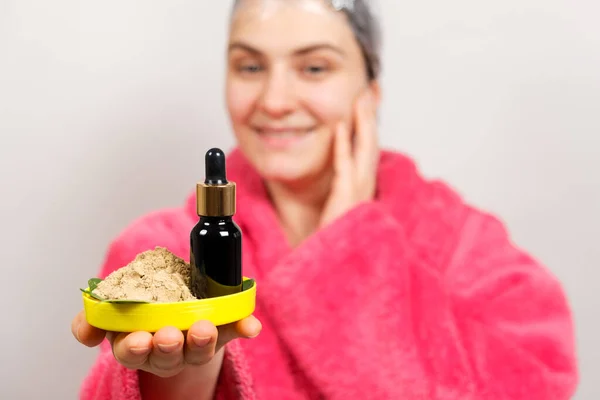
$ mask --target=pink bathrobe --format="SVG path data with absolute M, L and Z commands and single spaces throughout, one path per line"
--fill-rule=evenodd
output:
M 238 184 L 238 212 L 235 219 L 244 233 L 243 256 L 244 275 L 255 278 L 258 284 L 256 316 L 263 322 L 263 330 L 257 339 L 232 341 L 228 346 L 217 390 L 217 399 L 255 399 L 278 400 L 306 399 L 359 400 L 365 399 L 548 400 L 570 399 L 578 382 L 572 315 L 560 284 L 548 270 L 512 243 L 503 225 L 497 219 L 464 203 L 459 196 L 442 183 L 424 180 L 409 159 L 396 153 L 382 152 L 378 174 L 377 199 L 360 205 L 295 248 L 289 247 L 258 174 L 236 149 L 228 158 L 228 178 Z M 189 232 L 197 221 L 194 194 L 183 207 L 150 213 L 129 226 L 111 245 L 101 272 L 101 278 L 132 260 L 137 253 L 162 245 L 181 257 L 189 260 Z M 81 399 L 140 400 L 137 372 L 119 366 L 105 341 L 98 359 L 82 387 Z

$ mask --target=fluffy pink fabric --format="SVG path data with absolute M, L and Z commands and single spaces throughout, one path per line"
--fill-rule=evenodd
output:
M 244 233 L 244 275 L 256 278 L 258 285 L 257 316 L 263 323 L 263 331 L 257 339 L 229 343 L 217 391 L 217 399 L 318 399 L 345 400 L 350 399 L 531 400 L 570 399 L 577 385 L 578 377 L 572 317 L 560 284 L 543 266 L 512 244 L 503 225 L 497 219 L 465 204 L 455 193 L 441 183 L 421 179 L 413 163 L 402 155 L 383 151 L 378 174 L 378 192 L 376 200 L 362 204 L 293 249 L 287 243 L 259 176 L 236 150 L 228 157 L 228 175 L 238 186 L 238 212 L 236 218 Z M 137 253 L 161 245 L 188 260 L 189 232 L 197 220 L 193 195 L 184 207 L 150 214 L 133 223 L 111 244 L 101 277 L 132 260 Z M 136 372 L 121 367 L 113 358 L 108 346 L 103 345 L 99 358 L 82 386 L 81 399 L 118 400 L 140 399 Z

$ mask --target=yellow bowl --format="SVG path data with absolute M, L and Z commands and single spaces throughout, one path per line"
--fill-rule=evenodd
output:
M 155 332 L 166 326 L 172 326 L 182 330 L 187 330 L 196 322 L 200 320 L 207 320 L 218 326 L 238 321 L 251 315 L 255 311 L 256 289 L 256 281 L 253 286 L 239 293 L 218 297 L 197 300 L 167 303 L 114 303 L 100 301 L 82 292 L 85 314 L 89 324 L 98 328 L 109 331 L 124 332 L 144 331 Z

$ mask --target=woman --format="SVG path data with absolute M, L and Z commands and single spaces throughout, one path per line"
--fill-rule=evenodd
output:
M 542 266 L 511 243 L 503 226 L 494 218 L 463 203 L 459 197 L 442 183 L 422 180 L 412 162 L 400 154 L 378 150 L 376 112 L 380 97 L 377 29 L 364 1 L 327 3 L 323 0 L 238 0 L 232 16 L 228 51 L 227 106 L 239 147 L 228 158 L 228 178 L 238 183 L 238 223 L 244 232 L 244 273 L 259 281 L 256 315 L 219 329 L 202 320 L 185 333 L 168 327 L 156 332 L 106 333 L 88 325 L 82 312 L 73 320 L 73 335 L 86 346 L 102 345 L 101 355 L 84 384 L 80 398 L 86 399 L 329 399 L 569 399 L 578 381 L 571 314 L 560 284 Z M 158 211 L 135 222 L 111 244 L 101 277 L 128 263 L 141 251 L 163 245 L 184 259 L 189 255 L 189 232 L 197 220 L 193 194 L 182 208 Z

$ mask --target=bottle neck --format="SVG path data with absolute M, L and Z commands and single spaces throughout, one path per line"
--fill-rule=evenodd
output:
M 230 222 L 234 219 L 233 218 L 232 216 L 199 216 L 199 221 L 204 222 L 216 223 L 221 222 Z

